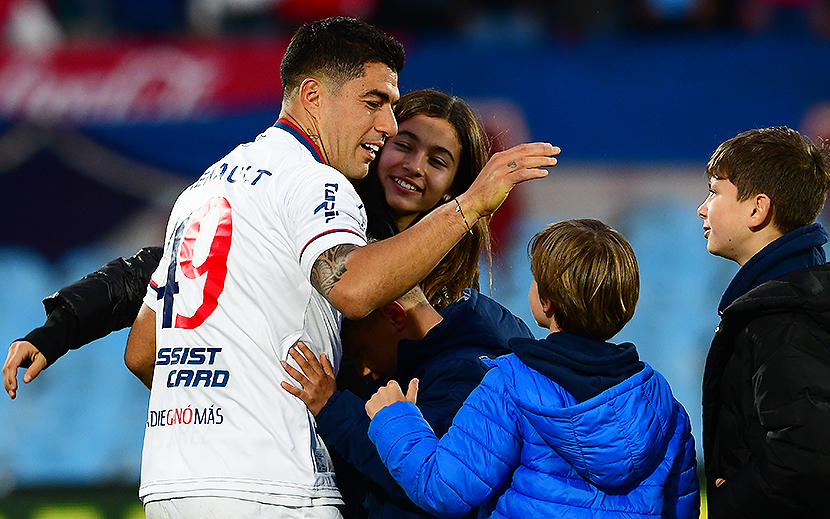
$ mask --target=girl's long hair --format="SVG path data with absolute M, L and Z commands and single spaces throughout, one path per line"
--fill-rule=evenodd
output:
M 483 168 L 490 156 L 489 140 L 479 119 L 468 104 L 462 99 L 434 89 L 413 91 L 401 97 L 394 109 L 398 123 L 420 114 L 448 121 L 453 127 L 461 145 L 458 168 L 449 190 L 438 204 L 453 203 L 452 199 L 467 190 Z M 486 251 L 490 284 L 492 288 L 492 251 L 488 217 L 480 219 L 472 228 L 472 233 L 466 233 L 462 238 L 423 281 L 421 286 L 427 298 L 435 309 L 442 309 L 461 296 L 465 288 L 479 289 L 479 260 L 482 250 Z M 416 217 L 414 223 L 424 216 L 428 211 Z

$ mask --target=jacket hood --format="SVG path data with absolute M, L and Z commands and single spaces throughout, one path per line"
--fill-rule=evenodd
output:
M 516 355 L 510 355 L 486 363 L 498 366 L 513 383 L 509 385 L 508 391 L 524 415 L 546 443 L 571 465 L 580 476 L 602 489 L 618 489 L 637 484 L 650 475 L 662 461 L 674 433 L 671 429 L 676 422 L 677 405 L 664 378 L 647 364 L 637 373 L 598 395 L 580 403 L 560 385 L 520 361 Z
M 442 322 L 432 328 L 422 340 L 400 340 L 398 347 L 398 364 L 394 379 L 408 382 L 420 366 L 444 351 L 473 344 L 479 349 L 487 350 L 490 357 L 494 358 L 509 353 L 508 340 L 513 337 L 532 338 L 532 333 L 525 323 L 496 301 L 469 288 L 464 291 L 462 296 L 440 312 L 443 318 Z
M 747 314 L 751 318 L 755 318 L 766 313 L 799 312 L 807 314 L 823 328 L 830 331 L 830 264 L 825 264 L 820 266 L 798 270 L 766 282 L 738 298 L 724 310 L 723 315 Z
M 635 374 L 643 368 L 636 349 L 632 343 L 615 344 L 607 342 L 594 340 L 564 332 L 556 332 L 541 340 L 532 340 L 521 338 L 511 339 L 510 345 L 521 361 L 525 364 L 556 382 L 581 402 L 595 396 Z

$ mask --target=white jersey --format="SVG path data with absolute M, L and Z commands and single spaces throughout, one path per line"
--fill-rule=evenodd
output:
M 242 144 L 208 170 L 178 197 L 170 216 L 162 261 L 152 277 L 145 303 L 156 312 L 156 361 L 145 435 L 139 495 L 144 502 L 180 497 L 213 496 L 292 506 L 341 504 L 330 459 L 306 405 L 280 387 L 280 381 L 293 382 L 278 361 L 289 360 L 288 349 L 300 338 L 318 354 L 325 352 L 336 368 L 341 356 L 339 337 L 340 314 L 309 284 L 312 265 L 322 252 L 338 244 L 365 245 L 366 214 L 359 197 L 345 175 L 322 163 L 319 153 L 306 136 L 281 120 L 250 143 Z

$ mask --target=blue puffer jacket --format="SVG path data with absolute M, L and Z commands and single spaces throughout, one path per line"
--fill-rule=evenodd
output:
M 437 435 L 442 436 L 449 428 L 456 413 L 470 393 L 477 387 L 489 368 L 479 360 L 483 357 L 494 358 L 509 353 L 508 340 L 517 337 L 533 340 L 532 335 L 525 323 L 494 300 L 471 289 L 466 289 L 463 296 L 441 311 L 443 320 L 435 326 L 420 340 L 403 339 L 399 342 L 397 366 L 394 377 L 404 388 L 411 378 L 420 378 L 418 401 L 424 417 Z M 316 418 L 318 432 L 326 443 L 362 474 L 371 480 L 367 499 L 370 519 L 411 519 L 430 517 L 427 513 L 414 505 L 386 469 L 368 435 L 369 419 L 364 408 L 365 402 L 353 393 L 337 391 Z
M 441 517 L 458 517 L 484 502 L 491 517 L 529 518 L 534 517 L 695 518 L 699 513 L 699 490 L 696 474 L 696 459 L 688 416 L 680 403 L 675 400 L 665 379 L 648 365 L 640 362 L 636 373 L 581 402 L 559 384 L 522 362 L 515 353 L 487 362 L 495 366 L 461 408 L 447 434 L 439 442 L 412 403 L 398 402 L 379 411 L 372 421 L 368 432 L 386 466 L 415 503 Z M 604 382 L 595 374 L 584 375 L 585 387 Z

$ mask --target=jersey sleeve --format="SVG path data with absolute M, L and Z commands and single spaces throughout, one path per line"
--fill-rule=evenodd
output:
M 299 259 L 302 271 L 308 280 L 313 265 L 321 253 L 337 245 L 348 244 L 363 246 L 367 243 L 366 236 L 366 213 L 363 203 L 354 188 L 346 177 L 328 166 L 318 166 L 301 175 L 296 187 L 286 200 L 287 214 L 293 224 L 295 245 L 299 253 Z

